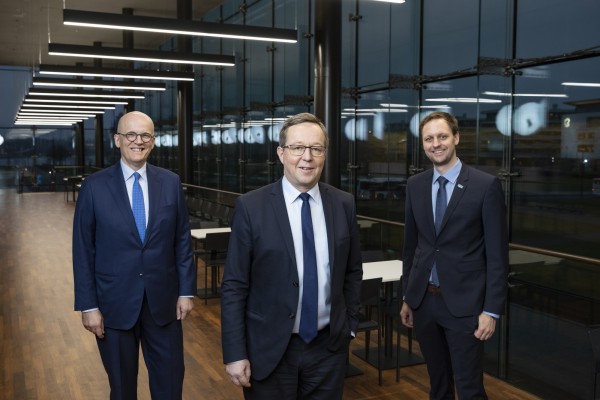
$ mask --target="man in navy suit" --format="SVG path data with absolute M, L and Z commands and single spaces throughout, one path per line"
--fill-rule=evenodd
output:
M 154 145 L 154 124 L 148 116 L 140 112 L 130 112 L 120 118 L 114 140 L 116 147 L 120 149 L 121 159 L 113 166 L 93 174 L 84 180 L 76 206 L 73 227 L 73 261 L 75 292 L 75 310 L 82 311 L 83 326 L 95 335 L 101 358 L 109 379 L 112 400 L 136 399 L 139 352 L 140 342 L 148 371 L 152 400 L 181 400 L 184 371 L 182 321 L 191 311 L 196 290 L 196 269 L 193 260 L 187 209 L 179 177 L 171 172 L 145 163 Z M 132 209 L 136 207 L 141 218 L 135 218 Z
M 281 129 L 277 151 L 284 168 L 284 176 L 281 180 L 239 197 L 234 210 L 229 250 L 222 285 L 222 346 L 226 370 L 233 383 L 243 387 L 245 399 L 316 399 L 333 400 L 342 398 L 348 347 L 356 328 L 362 278 L 359 236 L 354 199 L 350 194 L 318 181 L 323 169 L 328 142 L 326 128 L 313 114 L 303 113 L 287 119 Z M 312 241 L 303 239 L 303 206 L 307 202 L 310 209 L 315 253 L 318 297 L 312 296 L 307 281 L 311 256 L 307 255 L 305 246 Z M 314 315 L 314 339 L 304 335 L 302 326 L 310 314 L 303 304 L 310 298 L 319 298 Z
M 401 310 L 403 325 L 414 329 L 427 365 L 430 381 L 430 399 L 455 399 L 455 390 L 460 399 L 487 399 L 483 384 L 483 358 L 484 342 L 492 337 L 499 317 L 504 311 L 507 293 L 508 253 L 507 225 L 503 191 L 499 179 L 463 164 L 456 154 L 459 137 L 458 121 L 452 115 L 442 112 L 434 112 L 423 119 L 419 127 L 424 151 L 435 167 L 408 179 L 406 195 L 405 232 L 403 256 L 403 285 L 404 303 Z

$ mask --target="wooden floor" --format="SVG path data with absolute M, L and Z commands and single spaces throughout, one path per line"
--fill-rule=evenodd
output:
M 93 336 L 82 327 L 79 313 L 73 311 L 73 300 L 71 250 L 71 236 L 74 205 L 66 202 L 62 193 L 32 193 L 18 194 L 13 189 L 0 189 L 0 399 L 13 399 L 66 400 L 70 399 L 103 400 L 109 398 L 108 383 L 101 363 Z M 193 400 L 242 399 L 241 390 L 229 383 L 222 364 L 220 342 L 220 309 L 218 300 L 210 300 L 208 305 L 196 298 L 194 310 L 184 322 L 186 377 L 184 387 L 184 399 Z M 400 383 L 396 383 L 393 370 L 385 371 L 383 387 L 378 386 L 376 369 L 351 355 L 351 362 L 364 371 L 363 375 L 346 379 L 344 399 L 427 399 L 428 381 L 425 367 L 421 365 L 402 369 Z M 538 399 L 499 380 L 486 376 L 486 387 L 491 400 L 521 399 Z M 145 367 L 140 367 L 139 400 L 150 399 Z M 358 348 L 362 342 L 359 338 L 352 343 L 352 348 Z M 199 275 L 199 283 L 203 286 L 203 277 Z

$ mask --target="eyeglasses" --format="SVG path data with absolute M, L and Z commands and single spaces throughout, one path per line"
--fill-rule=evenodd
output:
M 318 157 L 324 156 L 326 149 L 325 147 L 317 146 L 292 145 L 288 145 L 281 147 L 288 149 L 292 155 L 297 156 L 302 156 L 305 152 L 306 149 L 310 149 L 311 156 Z
M 133 132 L 129 132 L 125 134 L 119 133 L 117 133 L 118 135 L 125 136 L 129 142 L 134 142 L 136 141 L 138 136 L 141 138 L 142 142 L 147 143 L 155 137 L 149 133 L 141 133 L 141 134 Z

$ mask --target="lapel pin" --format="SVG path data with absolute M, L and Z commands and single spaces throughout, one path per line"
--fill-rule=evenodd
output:
M 456 185 L 461 189 L 463 189 L 463 185 L 461 184 Z

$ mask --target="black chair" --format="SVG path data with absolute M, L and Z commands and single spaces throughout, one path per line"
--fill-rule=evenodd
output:
M 381 341 L 382 335 L 382 309 L 381 298 L 382 278 L 362 280 L 361 295 L 361 310 L 359 314 L 359 320 L 357 329 L 357 333 L 365 332 L 365 360 L 369 360 L 370 351 L 371 331 L 377 331 L 377 359 L 378 377 L 379 385 L 382 385 L 382 364 L 383 358 Z
M 588 330 L 588 333 L 592 349 L 593 360 L 593 364 L 592 385 L 592 399 L 596 400 L 597 382 L 598 375 L 600 372 L 600 326 L 592 329 Z
M 220 268 L 225 265 L 226 258 L 229 242 L 230 232 L 219 232 L 217 233 L 208 233 L 205 238 L 203 248 L 194 251 L 194 261 L 198 266 L 198 260 L 202 258 L 204 265 L 204 287 L 203 291 L 200 295 L 205 301 L 206 305 L 209 298 L 213 298 L 218 297 L 218 283 L 220 279 Z M 208 280 L 209 270 L 211 277 L 211 284 L 209 289 Z

